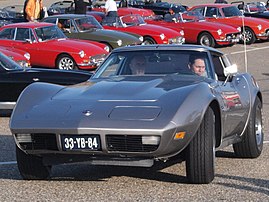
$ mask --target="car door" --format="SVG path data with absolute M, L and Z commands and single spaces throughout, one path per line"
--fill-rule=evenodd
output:
M 13 48 L 15 48 L 23 50 L 31 54 L 31 64 L 37 66 L 35 65 L 40 65 L 42 60 L 40 58 L 40 50 L 38 47 L 38 43 L 33 34 L 32 29 L 28 28 L 17 28 L 16 30 L 15 39 L 12 43 Z
M 241 134 L 241 133 L 244 128 L 248 118 L 250 110 L 250 92 L 247 80 L 245 79 L 244 74 L 237 74 L 228 78 L 224 74 L 224 69 L 231 65 L 230 61 L 226 56 L 220 55 L 212 55 L 212 59 L 214 66 L 215 72 L 218 79 L 219 85 L 218 91 L 221 105 L 222 115 L 223 136 L 225 137 L 237 134 Z

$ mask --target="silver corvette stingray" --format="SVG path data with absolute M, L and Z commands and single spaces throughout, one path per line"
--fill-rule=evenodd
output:
M 157 159 L 165 161 L 176 156 L 184 156 L 186 163 L 186 174 L 190 183 L 209 183 L 214 179 L 215 171 L 215 150 L 232 144 L 237 157 L 257 158 L 261 153 L 263 144 L 262 117 L 262 94 L 254 78 L 249 73 L 238 73 L 236 65 L 232 65 L 229 59 L 222 53 L 215 49 L 192 45 L 151 45 L 127 47 L 113 50 L 96 72 L 92 78 L 86 82 L 67 87 L 59 85 L 44 83 L 34 83 L 27 87 L 20 96 L 11 118 L 10 127 L 17 145 L 16 152 L 19 171 L 24 179 L 46 179 L 50 177 L 51 166 L 64 163 L 85 162 L 94 165 L 107 165 L 151 167 Z

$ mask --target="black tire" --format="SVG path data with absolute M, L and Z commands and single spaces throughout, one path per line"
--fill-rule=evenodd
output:
M 76 70 L 77 68 L 76 64 L 72 57 L 66 54 L 63 54 L 59 56 L 56 62 L 56 65 L 58 69 L 67 70 Z
M 206 32 L 202 33 L 199 35 L 198 41 L 198 44 L 205 46 L 211 47 L 215 47 L 216 45 L 215 41 L 212 35 Z
M 259 98 L 256 98 L 250 117 L 246 130 L 243 135 L 242 137 L 242 141 L 233 145 L 234 152 L 237 157 L 246 158 L 255 158 L 259 157 L 262 151 L 263 147 L 263 143 L 264 135 L 262 129 L 262 106 L 261 102 Z
M 215 173 L 215 119 L 213 110 L 209 107 L 206 112 L 202 122 L 197 132 L 192 140 L 188 146 L 186 150 L 186 174 L 189 182 L 197 184 L 205 184 L 209 183 L 214 179 Z
M 152 44 L 156 44 L 155 40 L 153 38 L 149 37 L 144 37 L 144 39 L 143 44 L 146 45 Z
M 21 149 L 16 146 L 16 151 L 17 163 L 19 171 L 23 179 L 28 180 L 42 180 L 49 179 L 51 171 L 51 166 L 44 166 L 42 162 L 42 159 L 43 158 L 32 155 L 24 153 Z
M 253 30 L 247 27 L 245 27 L 245 31 L 242 33 L 243 37 L 243 40 L 245 40 L 245 42 L 247 45 L 251 45 L 252 44 L 256 41 L 256 37 L 254 32 L 252 31 Z

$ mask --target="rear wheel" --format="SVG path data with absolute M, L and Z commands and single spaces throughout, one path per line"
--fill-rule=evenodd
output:
M 190 183 L 202 184 L 209 183 L 214 179 L 215 173 L 215 118 L 213 110 L 210 108 L 208 108 L 203 119 L 199 128 L 193 139 L 188 146 L 186 152 L 186 171 L 187 177 Z
M 246 27 L 245 28 L 245 29 L 243 33 L 242 32 L 243 38 L 244 41 L 245 39 L 245 43 L 248 45 L 252 44 L 256 41 L 256 37 L 255 34 L 250 28 Z
M 56 63 L 58 69 L 67 70 L 72 70 L 77 69 L 77 67 L 74 61 L 71 56 L 70 56 L 66 54 L 63 54 L 59 56 Z
M 143 44 L 146 45 L 152 44 L 156 44 L 155 40 L 153 38 L 149 37 L 144 37 L 144 41 Z
M 257 158 L 261 154 L 263 147 L 263 141 L 264 135 L 262 129 L 262 106 L 261 102 L 259 98 L 256 98 L 254 106 L 252 110 L 248 124 L 246 130 L 243 135 L 242 137 L 242 141 L 233 145 L 234 151 L 236 156 L 243 158 Z
M 50 178 L 51 166 L 47 166 L 43 165 L 42 158 L 40 157 L 29 154 L 27 154 L 21 150 L 17 145 L 16 147 L 16 151 L 17 163 L 19 171 L 24 180 L 42 180 Z
M 201 33 L 198 40 L 198 44 L 205 46 L 211 47 L 215 47 L 216 44 L 214 39 L 211 34 L 204 32 L 205 33 Z

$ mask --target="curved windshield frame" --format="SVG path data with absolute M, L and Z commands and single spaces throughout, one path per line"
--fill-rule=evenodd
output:
M 165 50 L 155 50 L 153 51 L 131 51 L 111 53 L 98 69 L 95 74 L 92 78 L 107 78 L 121 76 L 138 76 L 133 74 L 131 66 L 132 59 L 136 57 L 144 57 L 144 64 L 140 64 L 142 65 L 144 69 L 143 75 L 140 74 L 139 76 L 157 75 L 166 75 L 170 74 L 185 75 L 197 75 L 191 70 L 190 61 L 193 56 L 199 58 L 203 58 L 205 65 L 205 71 L 203 75 L 208 78 L 214 78 L 213 75 L 210 61 L 208 57 L 207 52 L 203 52 L 180 50 L 176 50 L 171 51 Z

